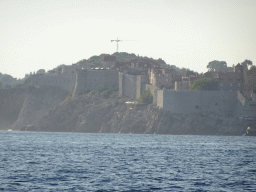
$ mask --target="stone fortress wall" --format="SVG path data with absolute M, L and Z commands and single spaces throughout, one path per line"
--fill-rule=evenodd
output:
M 153 101 L 158 107 L 170 112 L 180 114 L 198 114 L 202 113 L 211 114 L 215 114 L 219 116 L 232 117 L 241 117 L 256 116 L 256 101 L 250 101 L 243 96 L 239 91 L 195 91 L 173 90 L 160 89 L 154 85 L 146 84 L 148 82 L 146 77 L 142 75 L 132 75 L 126 74 L 119 72 L 119 95 L 124 97 L 128 97 L 135 100 L 139 98 L 140 94 L 148 88 L 153 96 Z
M 44 86 L 51 86 L 60 87 L 65 90 L 71 93 L 73 92 L 76 82 L 77 78 L 76 77 L 76 72 L 80 70 L 89 69 L 90 69 L 91 65 L 91 63 L 87 62 L 82 62 L 84 63 L 68 65 L 64 65 L 63 64 L 61 73 L 54 73 L 56 74 L 49 73 L 31 74 L 30 76 L 31 82 L 30 80 L 30 85 L 35 86 L 41 87 Z
M 185 91 L 163 90 L 156 90 L 154 97 L 156 97 L 156 102 L 157 106 L 173 113 L 182 114 L 198 114 L 202 113 L 211 114 L 215 114 L 220 116 L 231 117 L 256 117 L 256 102 L 250 101 L 243 96 L 239 91 Z
M 69 92 L 72 92 L 73 89 L 76 81 L 76 75 L 74 74 L 64 74 L 60 73 L 62 74 L 47 74 L 43 75 L 39 74 L 31 75 L 30 77 L 31 79 L 30 84 L 33 86 L 40 86 L 38 87 L 47 86 L 56 86 L 60 87 L 65 90 Z
M 96 90 L 106 88 L 114 88 L 118 87 L 118 71 L 114 70 L 78 70 L 76 74 L 76 82 L 73 94 L 73 97 L 79 94 L 80 93 L 84 93 L 88 91 L 89 90 Z
M 187 89 L 188 84 L 176 84 L 175 88 L 180 90 L 169 90 L 163 89 L 161 90 L 153 85 L 148 84 L 149 82 L 149 77 L 147 74 L 143 75 L 133 75 L 120 72 L 116 70 L 85 70 L 77 68 L 77 66 L 65 66 L 61 74 L 39 74 L 31 76 L 31 85 L 38 86 L 58 86 L 72 93 L 73 90 L 73 97 L 80 93 L 84 93 L 90 90 L 96 90 L 106 88 L 113 88 L 119 86 L 119 96 L 128 97 L 134 100 L 138 99 L 143 92 L 148 88 L 149 88 L 153 96 L 153 103 L 162 108 L 173 113 L 186 114 L 196 114 L 205 113 L 216 114 L 222 116 L 237 116 L 241 117 L 252 116 L 256 116 L 256 102 L 247 99 L 238 91 L 185 91 L 181 89 Z
M 191 82 L 187 81 L 175 81 L 175 90 L 189 90 L 190 85 L 191 87 Z
M 229 92 L 221 91 L 181 91 L 163 90 L 162 94 L 158 94 L 158 103 L 163 103 L 163 109 L 175 113 L 189 114 L 206 113 L 204 112 L 227 116 L 232 116 L 236 115 L 237 96 L 237 92 L 227 91 Z
M 242 117 L 256 117 L 256 101 L 254 100 L 250 100 L 245 97 L 239 90 L 238 93 L 238 101 L 239 99 L 238 106 L 238 114 L 241 114 Z
M 146 90 L 146 83 L 148 83 L 148 76 L 146 75 L 132 75 L 119 72 L 119 96 L 126 97 L 128 97 L 132 99 L 138 99 L 142 93 Z

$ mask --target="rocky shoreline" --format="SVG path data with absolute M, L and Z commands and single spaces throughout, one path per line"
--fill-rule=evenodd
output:
M 239 118 L 225 117 L 221 117 L 214 114 L 187 115 L 183 114 L 173 114 L 167 111 L 160 109 L 153 104 L 148 105 L 132 104 L 126 104 L 125 102 L 130 100 L 127 98 L 122 98 L 118 97 L 117 93 L 113 93 L 108 99 L 105 99 L 100 92 L 80 95 L 74 98 L 68 97 L 66 93 L 60 91 L 57 97 L 55 92 L 49 90 L 41 93 L 42 101 L 38 102 L 38 95 L 32 91 L 26 99 L 18 119 L 13 125 L 13 129 L 27 131 L 41 131 L 64 132 L 106 133 L 121 133 L 144 134 L 165 134 L 188 135 L 241 135 L 245 133 L 246 129 L 245 122 Z M 55 95 L 54 99 L 52 99 L 52 95 Z

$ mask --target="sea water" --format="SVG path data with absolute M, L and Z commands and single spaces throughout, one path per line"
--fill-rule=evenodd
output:
M 0 131 L 0 191 L 122 191 L 233 191 L 256 191 L 256 137 L 204 136 L 152 135 L 118 134 L 102 134 L 68 133 L 26 132 L 14 132 Z

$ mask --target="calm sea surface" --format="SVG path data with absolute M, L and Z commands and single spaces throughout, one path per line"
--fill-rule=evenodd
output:
M 256 191 L 256 137 L 192 136 L 150 135 L 115 134 L 57 133 L 14 132 L 0 131 L 0 191 L 157 191 Z

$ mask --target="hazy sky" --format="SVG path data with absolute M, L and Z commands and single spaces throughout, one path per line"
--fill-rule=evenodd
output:
M 256 0 L 130 0 L 0 0 L 0 72 L 9 74 L 15 77 L 21 78 L 27 73 L 43 69 L 49 70 L 61 64 L 71 64 L 83 59 L 87 59 L 92 56 L 106 53 L 113 54 L 116 50 L 116 43 L 109 41 L 118 38 L 124 40 L 134 40 L 120 42 L 118 51 L 138 54 L 142 56 L 148 56 L 156 59 L 161 58 L 169 64 L 192 69 L 201 72 L 206 71 L 206 65 L 213 60 L 227 61 L 228 66 L 249 59 L 256 63 Z

